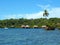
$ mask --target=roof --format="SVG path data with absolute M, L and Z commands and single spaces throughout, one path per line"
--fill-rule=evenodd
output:
M 35 27 L 39 27 L 36 25 L 32 26 Z
M 27 27 L 31 27 L 28 25 L 24 26 Z
M 46 25 L 42 25 L 42 27 L 46 27 Z
M 25 25 L 21 25 L 21 27 L 25 27 Z

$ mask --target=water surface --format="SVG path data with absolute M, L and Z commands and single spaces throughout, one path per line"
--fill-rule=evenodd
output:
M 60 30 L 57 30 L 57 29 L 53 31 L 47 31 L 43 29 L 27 29 L 15 28 L 3 29 L 5 28 L 0 28 L 0 45 L 60 45 Z

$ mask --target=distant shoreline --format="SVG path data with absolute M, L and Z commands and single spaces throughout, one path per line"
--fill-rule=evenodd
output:
M 48 18 L 50 19 L 44 18 L 32 19 L 27 19 L 21 18 L 19 19 L 10 19 L 0 20 L 0 28 L 6 28 L 4 27 L 11 28 L 43 28 L 41 27 L 48 29 L 46 28 L 50 29 L 53 28 L 51 29 L 56 28 L 60 29 L 60 18 Z

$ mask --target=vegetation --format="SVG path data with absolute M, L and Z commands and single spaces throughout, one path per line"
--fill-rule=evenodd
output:
M 53 27 L 60 28 L 60 18 L 52 18 L 48 19 L 44 18 L 36 19 L 26 19 L 20 18 L 22 19 L 10 19 L 0 20 L 0 28 L 8 27 L 9 28 L 13 27 L 16 28 L 20 28 L 22 24 L 23 25 L 30 25 L 28 26 L 33 27 L 34 25 L 38 25 L 40 27 L 43 25 L 47 25 L 51 27 Z M 44 20 L 45 20 L 45 21 L 44 22 Z
M 43 16 L 46 17 L 48 17 L 49 14 L 47 10 L 44 10 Z

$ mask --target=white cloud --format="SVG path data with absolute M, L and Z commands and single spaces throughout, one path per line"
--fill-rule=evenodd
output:
M 60 7 L 58 7 L 54 8 L 48 9 L 49 14 L 48 18 L 56 18 L 54 17 L 59 18 L 60 18 Z M 32 18 L 36 19 L 34 18 L 43 18 L 43 12 L 45 11 L 40 11 L 40 12 L 33 14 L 26 14 L 25 18 L 29 18 L 28 19 Z
M 15 19 L 16 19 L 24 17 L 22 14 L 9 14 L 11 15 L 6 15 L 2 16 L 1 20 L 2 18 L 5 19 L 12 19 L 10 18 Z
M 49 13 L 49 17 L 48 18 L 56 17 L 60 18 L 59 13 L 60 15 L 60 7 L 52 7 L 52 6 L 48 4 L 49 5 L 42 5 L 38 4 L 37 6 L 43 9 L 43 10 L 47 9 Z
M 16 18 L 16 15 L 8 15 L 3 18 L 5 18 L 9 19 L 12 18 Z
M 50 13 L 50 17 L 49 15 L 50 19 L 52 17 L 56 17 L 60 18 L 60 7 L 56 7 L 58 8 L 53 8 L 49 11 Z
M 40 12 L 32 14 L 27 14 L 26 13 L 25 18 L 29 19 L 34 18 L 32 19 L 38 18 L 42 18 L 43 16 L 43 12 L 41 10 Z
M 12 15 L 7 15 L 6 17 L 6 15 L 2 18 L 7 19 L 14 18 L 12 19 L 24 18 L 30 19 L 41 18 L 44 16 L 42 15 L 43 13 L 41 10 L 40 12 L 32 14 L 18 14 L 14 15 L 16 14 Z
M 18 14 L 14 15 L 16 14 L 12 15 L 4 16 L 4 20 L 5 19 L 15 18 L 13 19 L 17 18 L 25 18 L 29 19 L 34 18 L 32 19 L 39 18 L 43 18 L 43 11 L 39 11 L 41 12 L 30 14 Z M 48 18 L 56 17 L 60 18 L 60 7 L 55 7 L 57 8 L 52 8 L 48 10 L 49 14 Z
M 37 4 L 37 6 L 44 10 L 45 9 L 51 8 L 50 7 L 49 3 L 48 5 L 43 5 Z

